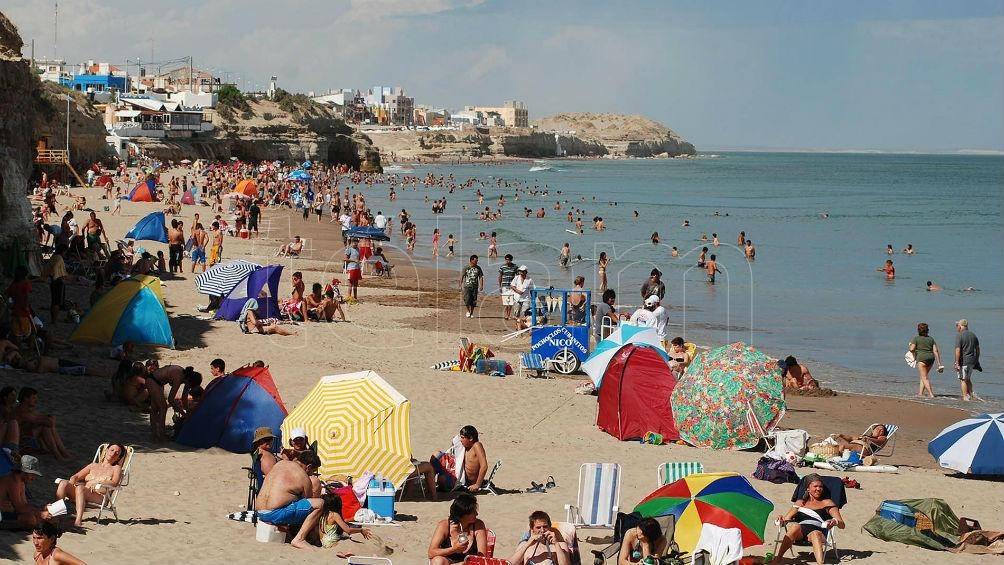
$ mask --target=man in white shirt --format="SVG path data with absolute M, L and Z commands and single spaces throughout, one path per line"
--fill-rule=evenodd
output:
M 524 264 L 518 267 L 516 275 L 510 284 L 510 288 L 513 292 L 514 298 L 513 314 L 516 321 L 516 329 L 521 330 L 528 327 L 526 312 L 532 306 L 531 301 L 531 290 L 535 287 L 532 279 L 528 277 L 528 268 Z
M 348 248 L 348 242 L 347 231 L 351 226 L 351 216 L 344 211 L 339 218 L 339 221 L 341 225 L 341 228 L 343 243 Z
M 660 339 L 663 349 L 668 351 L 667 330 L 669 316 L 667 311 L 661 304 L 661 300 L 657 294 L 653 294 L 644 300 L 644 307 L 637 310 L 633 313 L 630 319 L 630 323 L 641 326 L 654 328 Z
M 387 218 L 382 214 L 382 211 L 378 211 L 378 212 L 374 219 L 374 224 L 376 228 L 386 231 L 387 222 Z

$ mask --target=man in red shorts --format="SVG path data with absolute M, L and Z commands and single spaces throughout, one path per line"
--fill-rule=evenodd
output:
M 353 300 L 357 300 L 358 284 L 362 277 L 361 272 L 361 268 L 358 238 L 352 238 L 348 246 L 345 250 L 344 269 L 347 274 L 350 287 L 349 290 L 349 295 Z

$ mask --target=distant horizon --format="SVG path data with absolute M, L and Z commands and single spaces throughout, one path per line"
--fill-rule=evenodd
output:
M 272 75 L 279 76 L 278 86 L 292 92 L 323 92 L 330 89 L 400 86 L 419 104 L 450 108 L 497 105 L 506 100 L 523 100 L 532 118 L 573 111 L 644 115 L 665 125 L 699 148 L 820 148 L 840 152 L 884 151 L 949 153 L 1004 154 L 1004 1 L 987 0 L 947 3 L 930 0 L 898 0 L 853 6 L 768 0 L 758 3 L 626 0 L 616 5 L 595 0 L 540 2 L 524 0 L 302 0 L 292 7 L 261 0 L 246 0 L 237 11 L 230 2 L 185 0 L 150 6 L 119 0 L 62 3 L 59 7 L 59 38 L 54 37 L 54 1 L 7 0 L 2 11 L 17 27 L 27 56 L 33 39 L 37 57 L 52 56 L 74 63 L 89 60 L 152 65 L 192 55 L 195 66 L 262 90 Z

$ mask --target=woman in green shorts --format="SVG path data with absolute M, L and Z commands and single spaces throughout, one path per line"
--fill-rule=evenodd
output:
M 923 396 L 925 390 L 931 399 L 934 395 L 928 375 L 931 367 L 937 362 L 939 374 L 945 370 L 941 361 L 939 349 L 934 339 L 929 336 L 929 326 L 925 323 L 919 323 L 917 327 L 918 335 L 910 340 L 909 351 L 914 354 L 919 375 L 919 386 L 917 396 Z

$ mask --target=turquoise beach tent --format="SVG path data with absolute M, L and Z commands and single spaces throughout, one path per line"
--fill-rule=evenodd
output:
M 124 237 L 139 240 L 146 240 L 157 241 L 163 243 L 167 243 L 167 229 L 165 225 L 165 216 L 163 212 L 154 212 L 142 218 Z
M 116 346 L 128 341 L 137 344 L 146 344 L 174 348 L 175 343 L 164 304 L 160 278 L 146 275 L 136 275 L 117 284 L 94 305 L 70 337 L 71 341 L 84 344 Z

